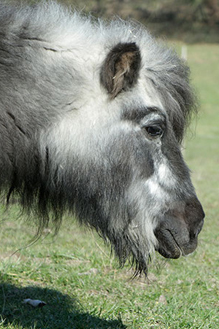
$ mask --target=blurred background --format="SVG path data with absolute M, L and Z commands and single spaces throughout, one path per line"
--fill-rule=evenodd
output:
M 63 0 L 64 3 L 69 4 L 83 11 L 91 13 L 95 16 L 109 18 L 115 15 L 117 15 L 125 19 L 129 18 L 140 21 L 148 26 L 151 31 L 155 34 L 183 40 L 187 42 L 219 42 L 219 0 L 133 0 L 73 0 Z

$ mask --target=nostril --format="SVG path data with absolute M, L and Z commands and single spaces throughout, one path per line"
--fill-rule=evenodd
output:
M 202 220 L 198 225 L 194 231 L 190 233 L 190 238 L 192 239 L 197 238 L 197 237 L 201 231 L 204 223 L 204 219 L 202 219 Z
M 205 217 L 205 213 L 201 205 L 201 209 L 202 223 L 202 227 L 203 225 L 203 221 Z
M 196 236 L 199 234 L 202 229 L 204 222 L 204 218 L 200 223 L 197 229 Z
M 186 205 L 186 207 L 185 216 L 189 231 L 190 239 L 192 240 L 197 239 L 198 234 L 199 234 L 202 229 L 204 222 L 205 213 L 204 212 L 201 204 L 197 198 L 190 200 Z

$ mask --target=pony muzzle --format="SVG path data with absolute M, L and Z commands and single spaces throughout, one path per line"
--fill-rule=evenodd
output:
M 163 218 L 158 225 L 154 232 L 158 242 L 156 250 L 165 258 L 173 258 L 175 259 L 181 256 L 185 256 L 191 253 L 196 249 L 198 242 L 198 236 L 203 226 L 205 214 L 204 213 L 201 205 L 197 199 L 194 203 L 193 199 L 193 203 L 190 202 L 185 206 L 184 211 L 176 210 L 171 210 L 166 213 Z

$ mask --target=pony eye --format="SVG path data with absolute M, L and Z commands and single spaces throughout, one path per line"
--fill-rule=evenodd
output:
M 158 137 L 163 135 L 163 129 L 159 126 L 155 125 L 153 126 L 149 126 L 145 128 L 149 136 L 153 137 L 154 138 Z

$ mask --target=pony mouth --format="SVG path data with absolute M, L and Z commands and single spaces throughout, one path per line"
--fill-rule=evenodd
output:
M 191 239 L 193 240 L 183 238 L 175 235 L 168 229 L 163 229 L 165 230 L 155 232 L 155 235 L 158 241 L 158 245 L 156 249 L 163 257 L 168 258 L 176 259 L 180 257 L 181 256 L 185 256 L 191 253 L 196 249 L 197 245 L 197 238 Z
M 156 250 L 164 257 L 167 258 L 171 258 L 176 259 L 183 255 L 183 252 L 179 244 L 170 230 L 167 229 L 163 231 L 162 234 L 158 234 L 156 235 L 158 242 L 158 246 Z

